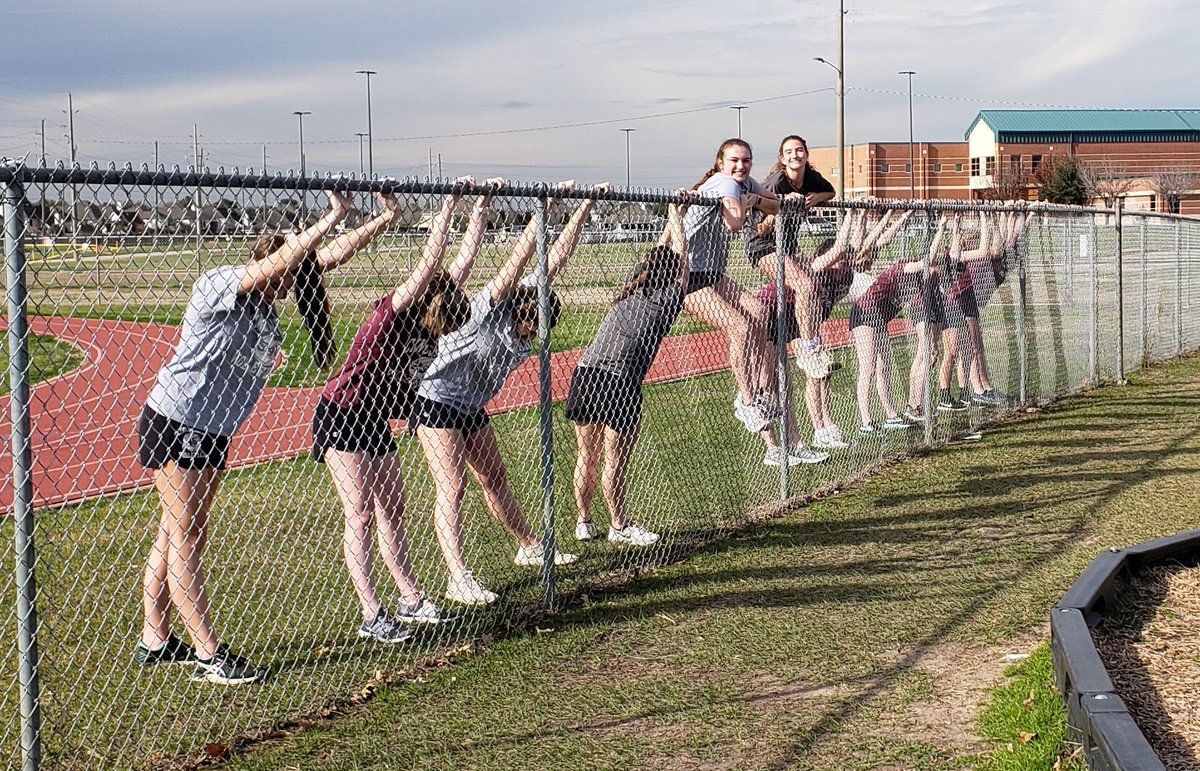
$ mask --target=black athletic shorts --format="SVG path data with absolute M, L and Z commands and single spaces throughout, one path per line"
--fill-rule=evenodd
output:
M 584 424 L 602 424 L 621 434 L 625 434 L 636 428 L 640 420 L 642 409 L 642 397 L 641 384 L 628 376 L 593 367 L 578 366 L 573 374 L 566 403 L 565 417 L 573 422 Z
M 464 436 L 470 436 L 490 422 L 485 410 L 468 413 L 453 407 L 418 395 L 408 418 L 410 430 L 415 430 L 420 426 L 441 429 L 452 429 L 460 431 Z
M 690 272 L 688 280 L 687 293 L 688 294 L 707 288 L 714 286 L 724 274 L 719 272 L 711 271 L 706 272 Z
M 374 457 L 382 457 L 396 452 L 396 446 L 387 418 L 380 414 L 352 409 L 347 409 L 321 398 L 315 410 L 312 425 L 314 443 L 311 453 L 313 459 L 324 463 L 326 450 L 330 449 L 351 453 L 362 453 Z
M 851 303 L 848 324 L 850 330 L 860 326 L 868 326 L 885 333 L 892 318 L 884 319 L 882 314 L 874 306 L 864 309 L 856 303 Z
M 144 407 L 138 423 L 139 447 L 139 461 L 145 468 L 160 469 L 172 460 L 181 469 L 225 469 L 231 437 L 208 433 L 188 426 L 161 415 L 148 407 Z
M 926 321 L 939 326 L 945 324 L 945 311 L 943 301 L 943 295 L 939 287 L 934 287 L 927 295 L 923 292 L 908 304 L 908 313 L 910 320 L 914 325 Z M 929 309 L 926 313 L 927 298 Z

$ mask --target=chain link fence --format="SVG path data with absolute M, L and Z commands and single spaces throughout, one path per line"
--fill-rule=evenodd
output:
M 775 252 L 752 260 L 742 239 L 703 227 L 719 210 L 663 191 L 610 191 L 160 171 L 3 168 L 10 388 L 5 401 L 1 532 L 15 547 L 16 566 L 0 598 L 5 766 L 16 768 L 150 768 L 202 757 L 208 744 L 259 734 L 351 701 L 385 679 L 526 625 L 546 608 L 615 576 L 678 559 L 727 528 L 922 446 L 968 436 L 1001 414 L 1065 394 L 1197 347 L 1197 224 L 1185 219 L 1090 209 L 850 202 L 819 220 L 786 205 L 774 221 Z M 249 295 L 267 323 L 227 342 L 251 386 L 224 390 L 180 361 L 217 344 L 195 331 L 219 311 L 242 318 Z M 332 356 L 326 368 L 295 303 L 265 298 L 309 260 L 329 269 L 324 275 Z M 180 399 L 162 395 L 172 366 L 205 418 L 178 426 L 160 481 L 138 458 L 147 443 L 146 405 L 180 416 Z M 724 269 L 707 276 L 680 258 L 679 232 L 689 251 L 725 255 Z M 220 450 L 235 425 L 220 486 L 211 483 Z M 166 666 L 166 658 L 218 658 L 222 666 Z M 263 237 L 289 233 L 263 259 L 250 260 Z M 169 628 L 180 648 L 154 649 Z

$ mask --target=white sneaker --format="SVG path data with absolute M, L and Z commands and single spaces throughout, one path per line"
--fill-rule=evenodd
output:
M 598 532 L 593 522 L 589 521 L 577 521 L 575 528 L 574 534 L 576 541 L 588 541 L 597 538 Z
M 617 530 L 610 527 L 607 538 L 609 542 L 634 546 L 650 546 L 659 540 L 659 534 L 650 531 L 639 525 L 630 523 L 623 530 Z
M 812 445 L 814 448 L 825 449 L 847 449 L 853 445 L 839 433 L 829 427 L 814 431 Z
M 735 395 L 733 402 L 733 407 L 735 416 L 745 427 L 748 432 L 757 434 L 769 426 L 769 422 L 757 408 L 753 405 L 744 404 L 741 400 L 740 396 Z
M 519 566 L 534 567 L 541 566 L 544 561 L 544 552 L 543 545 L 539 544 L 528 547 L 519 547 L 514 560 L 515 564 Z M 564 565 L 572 563 L 578 559 L 577 555 L 562 551 L 556 551 L 554 557 L 554 565 Z
M 415 605 L 400 605 L 394 615 L 400 621 L 412 624 L 426 624 L 433 625 L 450 622 L 454 619 L 448 615 L 426 596 L 423 595 Z
M 788 452 L 790 465 L 801 464 L 811 464 L 826 462 L 830 457 L 828 453 L 818 452 L 809 447 L 802 442 L 799 442 L 791 447 Z
M 446 591 L 446 599 L 466 605 L 487 605 L 498 599 L 497 594 L 488 590 L 468 571 L 464 575 L 461 580 L 457 581 L 452 580 Z

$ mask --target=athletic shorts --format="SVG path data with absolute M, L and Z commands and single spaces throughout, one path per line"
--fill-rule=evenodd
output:
M 873 307 L 865 309 L 861 307 L 856 303 L 851 303 L 848 324 L 850 330 L 860 326 L 867 326 L 879 331 L 886 332 L 888 325 L 894 316 L 886 318 L 879 310 Z
M 642 408 L 642 397 L 641 384 L 628 376 L 593 367 L 579 366 L 574 370 L 566 403 L 565 415 L 567 419 L 579 424 L 602 424 L 621 434 L 625 434 L 636 428 L 640 420 Z
M 161 415 L 148 407 L 144 407 L 138 423 L 139 447 L 139 461 L 145 468 L 160 469 L 172 460 L 180 469 L 225 469 L 231 437 L 208 433 L 188 426 Z
M 756 294 L 756 298 L 765 306 L 767 321 L 765 331 L 768 342 L 777 343 L 778 315 L 776 285 L 772 282 L 761 287 Z M 800 331 L 795 318 L 795 293 L 788 287 L 784 287 L 784 305 L 783 314 L 785 343 L 800 337 Z
M 687 295 L 697 291 L 714 286 L 721 278 L 725 274 L 718 272 L 711 271 L 707 272 L 690 272 L 688 280 Z
M 915 325 L 926 321 L 939 326 L 945 324 L 945 312 L 943 296 L 939 287 L 935 287 L 927 294 L 923 292 L 917 295 L 908 305 L 908 314 L 911 322 Z M 926 313 L 927 298 L 929 309 Z
M 420 426 L 439 429 L 451 429 L 459 431 L 465 436 L 470 436 L 490 422 L 485 411 L 465 412 L 456 408 L 418 395 L 408 420 L 411 431 Z
M 966 328 L 966 318 L 978 318 L 979 313 L 978 304 L 970 276 L 964 272 L 960 276 L 952 286 L 946 296 L 945 310 L 946 326 L 958 328 Z
M 321 397 L 315 410 L 312 425 L 314 443 L 311 452 L 312 458 L 318 462 L 324 462 L 326 450 L 330 449 L 351 453 L 361 453 L 374 457 L 382 457 L 396 452 L 396 446 L 387 418 L 378 413 L 373 413 L 352 409 L 345 409 Z

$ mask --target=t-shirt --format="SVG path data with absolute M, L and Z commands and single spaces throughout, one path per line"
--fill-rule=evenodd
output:
M 835 192 L 834 187 L 818 172 L 807 165 L 799 187 L 795 187 L 784 171 L 780 170 L 772 173 L 761 184 L 766 190 L 775 193 L 781 200 L 786 194 L 795 193 L 806 195 L 810 193 Z M 752 221 L 746 231 L 746 248 L 748 256 L 754 261 L 763 256 L 774 252 L 776 245 L 776 234 L 773 227 L 764 234 L 759 234 L 757 224 L 765 218 L 760 212 L 754 212 Z M 786 254 L 797 254 L 797 244 L 798 228 L 786 228 L 784 234 L 784 248 Z
M 681 310 L 685 292 L 681 284 L 675 282 L 655 290 L 637 289 L 614 304 L 601 322 L 595 338 L 579 361 L 579 366 L 601 369 L 627 377 L 640 383 L 648 371 L 661 344 Z
M 683 224 L 689 250 L 689 271 L 700 273 L 725 273 L 733 234 L 728 229 L 724 221 L 722 199 L 727 198 L 738 199 L 742 193 L 762 194 L 765 189 L 755 180 L 749 177 L 744 184 L 723 173 L 717 172 L 708 178 L 696 191 L 702 198 L 715 199 L 718 205 L 690 206 L 685 213 Z
M 462 328 L 440 337 L 435 358 L 426 371 L 418 389 L 419 396 L 471 413 L 479 411 L 499 392 L 508 376 L 529 356 L 532 349 L 532 339 L 522 339 L 516 334 L 513 316 L 514 301 L 512 297 L 493 306 L 487 286 L 471 299 L 469 320 Z M 522 286 L 536 286 L 535 273 L 521 280 Z
M 377 302 L 373 311 L 357 332 L 345 362 L 322 390 L 321 398 L 346 409 L 360 409 L 387 417 L 406 417 L 422 378 L 437 352 L 437 341 L 420 323 L 420 309 L 413 307 L 401 314 L 395 310 L 390 293 Z
M 897 262 L 879 274 L 871 285 L 855 303 L 863 313 L 877 321 L 889 321 L 897 316 L 902 308 L 921 290 L 922 281 L 920 273 L 904 273 L 905 262 Z
M 238 288 L 246 270 L 244 264 L 210 269 L 197 281 L 185 312 L 179 340 L 173 358 L 160 370 L 146 405 L 159 414 L 195 429 L 224 436 L 232 436 L 253 409 L 273 368 L 283 338 L 273 300 L 258 291 L 239 295 Z

